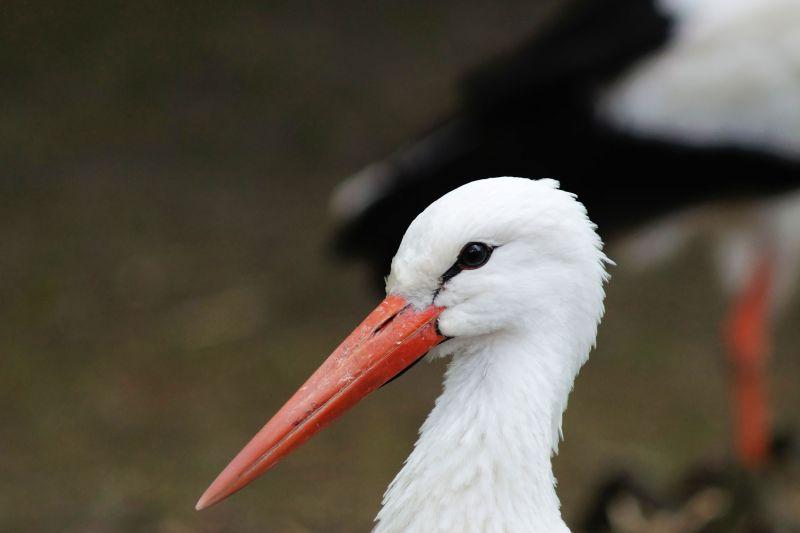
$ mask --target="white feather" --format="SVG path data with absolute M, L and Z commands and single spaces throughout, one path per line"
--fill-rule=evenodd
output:
M 609 88 L 599 105 L 600 114 L 611 123 L 625 130 L 652 137 L 705 146 L 733 146 L 759 150 L 789 158 L 800 158 L 800 0 L 661 0 L 662 7 L 677 19 L 677 26 L 672 40 L 666 47 L 633 67 Z

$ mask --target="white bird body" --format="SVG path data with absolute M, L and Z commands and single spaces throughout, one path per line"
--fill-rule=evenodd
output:
M 436 201 L 413 222 L 399 247 L 387 285 L 387 292 L 399 294 L 419 306 L 434 304 L 445 306 L 438 327 L 449 340 L 433 349 L 429 357 L 453 355 L 445 377 L 444 390 L 423 426 L 416 447 L 386 493 L 375 532 L 568 532 L 560 513 L 550 458 L 558 449 L 562 415 L 576 374 L 588 357 L 603 310 L 605 272 L 602 245 L 582 205 L 551 180 L 534 181 L 517 178 L 497 178 L 469 183 Z M 467 242 L 488 242 L 497 248 L 484 268 L 461 272 L 439 291 L 434 284 L 453 262 L 460 248 Z
M 677 22 L 673 38 L 667 46 L 635 65 L 611 85 L 600 105 L 600 112 L 612 124 L 639 135 L 702 146 L 734 146 L 778 155 L 795 160 L 800 159 L 800 23 L 800 3 L 796 0 L 660 0 L 663 11 Z

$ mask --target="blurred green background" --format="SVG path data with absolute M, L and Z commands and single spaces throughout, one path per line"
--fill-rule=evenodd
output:
M 218 471 L 378 300 L 361 265 L 335 260 L 328 248 L 334 226 L 326 207 L 332 188 L 345 176 L 386 153 L 454 105 L 453 84 L 464 69 L 510 47 L 558 9 L 560 2 L 512 2 L 499 5 L 445 1 L 396 4 L 256 2 L 89 2 L 70 3 L 9 1 L 0 6 L 0 389 L 4 417 L 0 429 L 0 531 L 277 531 L 368 531 L 382 493 L 412 447 L 417 430 L 439 390 L 443 365 L 420 365 L 364 403 L 248 489 L 206 512 L 195 513 L 193 504 Z M 574 523 L 599 475 L 620 467 L 632 468 L 656 484 L 672 481 L 688 464 L 730 455 L 726 373 L 717 334 L 726 303 L 701 242 L 681 257 L 643 274 L 615 266 L 597 350 L 578 379 L 565 420 L 566 441 L 555 463 L 565 517 Z M 773 396 L 780 425 L 800 425 L 797 352 L 800 310 L 795 302 L 779 323 L 772 370 Z

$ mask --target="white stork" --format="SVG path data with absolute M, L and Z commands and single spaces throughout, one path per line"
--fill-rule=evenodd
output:
M 431 358 L 451 356 L 440 397 L 423 425 L 415 448 L 386 492 L 374 531 L 379 533 L 400 532 L 569 532 L 560 512 L 551 460 L 560 440 L 562 415 L 574 380 L 594 344 L 597 327 L 602 316 L 607 259 L 593 224 L 576 196 L 559 189 L 557 181 L 503 177 L 469 182 L 434 202 L 411 223 L 392 262 L 385 300 L 369 315 L 229 464 L 198 501 L 197 510 L 213 505 L 245 486 L 338 416 L 426 354 Z

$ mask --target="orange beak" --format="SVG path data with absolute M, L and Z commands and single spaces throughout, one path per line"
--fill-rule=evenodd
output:
M 292 451 L 369 394 L 405 370 L 446 337 L 437 331 L 436 320 L 444 308 L 432 306 L 417 311 L 405 299 L 391 294 L 354 330 L 288 401 L 239 453 L 208 488 L 196 504 L 197 511 L 211 506 L 241 489 L 273 466 Z

